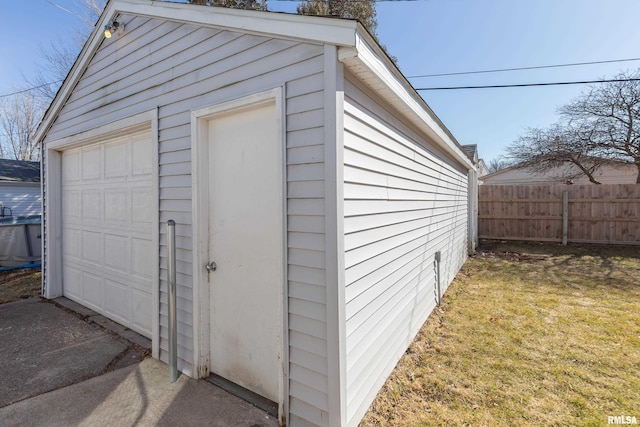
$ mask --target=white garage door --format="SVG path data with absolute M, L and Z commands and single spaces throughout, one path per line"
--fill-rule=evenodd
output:
M 66 151 L 62 153 L 63 223 L 63 291 L 64 295 L 146 336 L 151 338 L 152 302 L 152 271 L 153 249 L 151 244 L 153 211 L 154 207 L 152 193 L 152 147 L 150 134 L 145 132 L 112 139 L 104 142 Z

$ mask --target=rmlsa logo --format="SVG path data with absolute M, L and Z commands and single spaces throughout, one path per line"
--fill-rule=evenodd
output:
M 638 424 L 635 416 L 608 416 L 608 424 L 630 425 L 634 425 Z

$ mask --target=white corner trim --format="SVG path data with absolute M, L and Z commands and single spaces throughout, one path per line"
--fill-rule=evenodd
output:
M 160 211 L 159 172 L 159 109 L 157 106 L 156 109 L 134 116 L 138 120 L 145 122 L 151 116 L 152 166 L 152 192 L 154 203 L 154 207 L 152 217 L 153 228 L 152 235 L 152 248 L 155 248 L 152 258 L 152 262 L 155 267 L 152 271 L 152 302 L 153 306 L 152 313 L 152 357 L 158 360 L 160 359 L 160 260 L 159 237 Z
M 61 189 L 62 179 L 62 157 L 61 152 L 51 149 L 46 149 L 45 156 L 46 166 L 43 170 L 43 182 L 46 186 L 46 191 L 43 195 L 43 205 L 47 207 L 43 213 L 44 223 L 46 227 L 42 242 L 43 247 L 44 273 L 43 277 L 44 297 L 50 299 L 58 297 L 63 295 L 62 280 L 62 238 L 61 234 L 62 224 L 62 193 Z
M 336 46 L 324 45 L 324 84 L 325 172 L 325 260 L 327 327 L 327 341 L 329 426 L 342 426 L 347 424 L 346 367 L 346 334 L 344 256 L 344 188 L 343 165 L 344 127 L 343 123 L 344 111 L 344 77 Z
M 356 47 L 340 47 L 338 56 L 339 60 L 349 67 L 354 62 L 365 69 L 379 82 L 388 89 L 388 93 L 383 95 L 424 132 L 441 148 L 447 153 L 468 169 L 475 169 L 475 167 L 455 141 L 451 137 L 448 131 L 423 100 L 416 94 L 414 89 L 399 72 L 395 72 L 381 58 L 381 54 L 377 53 L 368 40 L 371 36 L 358 33 L 356 37 Z

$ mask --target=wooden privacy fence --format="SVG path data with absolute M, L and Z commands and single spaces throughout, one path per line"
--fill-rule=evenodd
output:
M 566 242 L 598 243 L 640 245 L 640 184 L 627 184 L 591 185 L 479 185 L 478 227 L 480 238 L 492 239 Z

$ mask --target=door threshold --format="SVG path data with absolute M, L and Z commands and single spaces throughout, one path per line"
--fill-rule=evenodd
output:
M 278 404 L 258 394 L 243 387 L 215 374 L 212 374 L 204 379 L 229 393 L 246 401 L 276 418 L 278 418 Z

